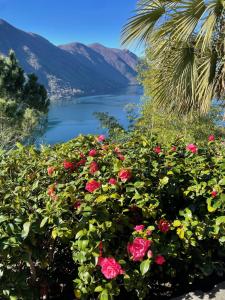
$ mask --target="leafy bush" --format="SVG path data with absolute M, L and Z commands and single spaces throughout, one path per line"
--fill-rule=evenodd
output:
M 223 143 L 210 135 L 208 145 L 203 148 L 198 147 L 194 144 L 186 145 L 182 142 L 159 145 L 154 137 L 150 139 L 139 132 L 133 132 L 129 139 L 120 145 L 101 137 L 81 136 L 67 143 L 50 148 L 46 146 L 39 150 L 18 145 L 18 149 L 2 155 L 0 165 L 0 296 L 6 299 L 38 299 L 48 294 L 49 288 L 57 292 L 57 287 L 62 290 L 74 281 L 75 295 L 77 299 L 111 299 L 127 290 L 140 299 L 144 299 L 152 290 L 166 283 L 174 286 L 213 274 L 223 275 L 225 268 L 224 260 L 225 224 L 224 208 L 225 200 L 225 152 Z

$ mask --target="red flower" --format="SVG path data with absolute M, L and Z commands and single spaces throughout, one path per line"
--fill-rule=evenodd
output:
M 77 209 L 81 206 L 81 202 L 82 201 L 78 200 L 74 203 L 74 208 Z
M 160 146 L 156 146 L 153 150 L 155 153 L 160 154 L 161 152 L 162 151 Z
M 193 153 L 197 153 L 198 149 L 196 145 L 192 144 L 188 144 L 190 145 L 187 145 L 186 149 L 191 152 Z
M 155 259 L 155 263 L 159 265 L 161 265 L 165 263 L 166 262 L 165 258 L 161 255 L 158 255 Z
M 93 174 L 99 170 L 99 167 L 97 163 L 93 161 L 92 163 L 91 161 L 90 168 L 90 173 Z
M 158 227 L 160 231 L 165 233 L 169 231 L 170 229 L 170 224 L 167 220 L 161 219 L 159 222 Z
M 118 184 L 117 183 L 117 180 L 114 178 L 110 178 L 109 180 L 109 184 L 114 185 Z
M 92 156 L 93 157 L 97 155 L 97 150 L 93 149 L 92 148 L 89 152 L 89 156 Z
M 76 163 L 76 167 L 84 166 L 86 162 L 86 159 L 84 158 L 82 159 L 78 162 Z
M 56 185 L 57 184 L 52 184 L 54 185 L 49 186 L 47 192 L 51 199 L 56 200 L 57 200 L 58 196 L 57 196 L 55 191 Z
M 71 162 L 65 160 L 63 163 L 63 165 L 66 170 L 70 170 L 73 171 L 74 169 L 74 164 Z
M 143 259 L 147 252 L 152 242 L 150 240 L 144 239 L 140 237 L 138 237 L 134 239 L 133 243 L 128 243 L 127 248 L 128 254 L 129 252 L 132 256 L 132 260 L 135 261 L 139 261 L 143 260 Z
M 140 232 L 138 231 L 143 231 L 145 226 L 143 225 L 136 225 L 134 228 L 135 231 Z
M 210 142 L 211 142 L 215 141 L 215 136 L 213 135 L 209 135 L 208 140 Z
M 115 278 L 119 275 L 121 275 L 125 273 L 120 264 L 113 258 L 100 258 L 98 261 L 98 265 L 102 266 L 101 267 L 101 271 L 103 275 L 104 275 L 106 279 L 111 279 Z
M 216 197 L 218 193 L 216 192 L 218 191 L 214 190 L 211 192 L 211 195 L 214 199 Z
M 105 140 L 105 136 L 103 135 L 99 135 L 97 138 L 98 143 L 99 142 L 103 142 Z
M 53 167 L 48 167 L 47 170 L 49 176 L 50 176 L 54 173 L 55 169 L 55 167 L 51 166 Z
M 172 146 L 171 149 L 171 150 L 175 152 L 177 149 L 177 147 L 176 146 Z
M 98 182 L 94 180 L 90 180 L 90 181 L 86 183 L 85 189 L 90 192 L 93 192 L 101 187 L 101 183 Z
M 122 169 L 119 173 L 118 175 L 122 182 L 125 182 L 129 180 L 130 178 L 131 180 L 132 175 L 131 171 L 127 169 Z
M 124 154 L 123 156 L 120 152 L 117 156 L 119 160 L 120 159 L 122 161 L 126 160 L 125 159 Z

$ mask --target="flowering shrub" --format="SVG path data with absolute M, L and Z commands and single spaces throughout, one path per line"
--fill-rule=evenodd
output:
M 225 152 L 223 142 L 210 138 L 206 147 L 202 148 L 196 145 L 185 145 L 181 141 L 161 146 L 152 138 L 151 140 L 135 131 L 127 141 L 119 145 L 102 137 L 81 136 L 67 143 L 50 148 L 44 147 L 39 150 L 18 145 L 18 149 L 2 155 L 0 165 L 0 297 L 4 299 L 15 297 L 19 299 L 37 299 L 47 295 L 50 287 L 56 291 L 56 285 L 65 286 L 73 283 L 76 299 L 87 299 L 94 297 L 102 300 L 111 299 L 126 290 L 136 294 L 139 299 L 147 298 L 153 287 L 168 282 L 174 287 L 181 282 L 190 283 L 196 279 L 213 274 L 223 274 L 225 253 L 225 217 L 224 213 L 225 197 Z

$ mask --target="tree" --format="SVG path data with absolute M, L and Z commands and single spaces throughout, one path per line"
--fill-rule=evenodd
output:
M 4 148 L 8 148 L 18 141 L 32 141 L 31 137 L 33 133 L 42 128 L 45 120 L 44 116 L 48 112 L 49 101 L 46 90 L 43 85 L 38 83 L 38 78 L 33 74 L 25 75 L 16 58 L 15 53 L 11 50 L 7 57 L 0 57 L 0 145 Z
M 138 2 L 136 13 L 128 22 L 125 26 L 122 33 L 122 44 L 129 44 L 134 41 L 143 42 L 148 46 L 150 54 L 148 57 L 149 86 L 153 102 L 165 109 L 185 114 L 193 111 L 203 114 L 208 112 L 213 99 L 220 100 L 225 99 L 225 0 L 214 0 L 210 1 L 199 0 L 171 1 L 159 0 L 142 0 Z

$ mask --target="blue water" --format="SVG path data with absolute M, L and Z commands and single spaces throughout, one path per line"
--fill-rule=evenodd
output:
M 93 115 L 94 112 L 107 112 L 111 115 L 115 116 L 124 127 L 127 127 L 129 122 L 126 117 L 127 113 L 126 112 L 125 106 L 130 103 L 138 105 L 140 104 L 143 92 L 141 87 L 132 86 L 114 93 L 116 94 L 91 96 L 75 98 L 68 100 L 59 100 L 51 103 L 48 118 L 48 126 L 46 131 L 43 136 L 39 138 L 38 143 L 53 144 L 67 141 L 81 134 L 96 134 L 105 133 L 105 130 L 101 129 L 99 121 Z

